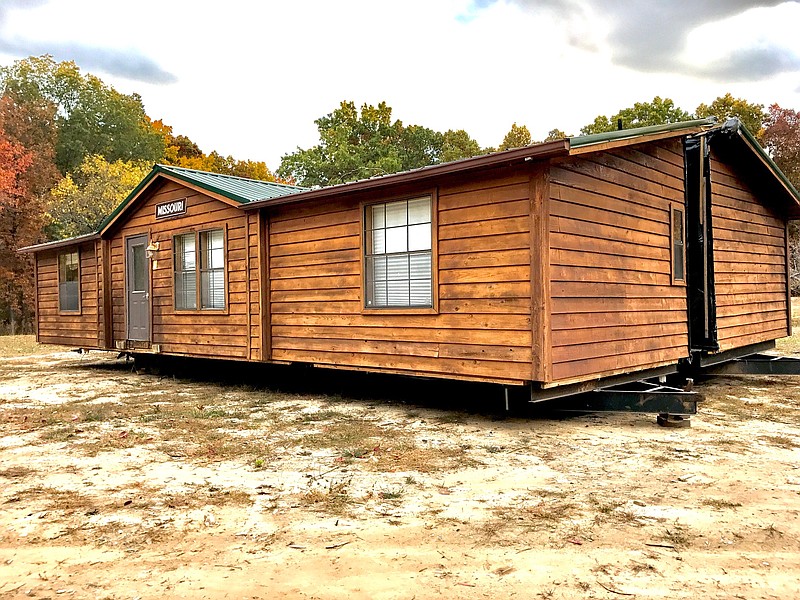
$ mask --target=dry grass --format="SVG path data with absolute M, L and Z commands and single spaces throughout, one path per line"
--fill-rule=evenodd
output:
M 0 470 L 0 476 L 9 479 L 20 479 L 32 474 L 36 473 L 36 471 L 32 469 L 22 466 L 15 466 Z
M 39 344 L 35 341 L 35 336 L 31 335 L 19 335 L 13 336 L 7 335 L 5 336 L 0 336 L 0 358 L 5 358 L 30 355 L 47 354 L 54 352 L 69 350 L 68 347 Z
M 691 531 L 688 526 L 675 522 L 673 525 L 665 529 L 663 533 L 660 537 L 661 540 L 671 545 L 677 550 L 689 547 L 697 535 Z
M 800 448 L 800 444 L 797 439 L 778 435 L 771 435 L 767 436 L 762 436 L 757 438 L 771 445 L 785 449 L 790 450 L 797 448 Z
M 42 504 L 46 510 L 55 510 L 67 512 L 81 510 L 91 511 L 96 507 L 96 499 L 82 494 L 76 491 L 44 486 L 34 486 L 15 493 L 14 499 L 32 505 Z
M 314 480 L 307 491 L 297 497 L 298 506 L 308 507 L 327 514 L 341 516 L 349 515 L 355 500 L 350 493 L 350 479 L 338 480 L 334 479 Z
M 723 499 L 710 498 L 702 499 L 702 504 L 709 507 L 713 508 L 717 510 L 734 509 L 742 506 L 742 504 L 737 502 L 733 502 Z
M 481 524 L 478 528 L 479 537 L 485 542 L 500 543 L 513 543 L 520 535 L 545 529 L 553 529 L 573 518 L 579 514 L 578 507 L 575 503 L 558 499 L 548 499 L 531 505 L 525 504 L 514 506 L 502 506 L 491 509 L 492 517 Z

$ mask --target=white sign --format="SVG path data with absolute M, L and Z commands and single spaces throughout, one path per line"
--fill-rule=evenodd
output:
M 186 198 L 181 199 L 165 203 L 157 204 L 155 211 L 155 216 L 157 219 L 170 217 L 178 215 L 185 214 L 187 210 L 187 202 Z

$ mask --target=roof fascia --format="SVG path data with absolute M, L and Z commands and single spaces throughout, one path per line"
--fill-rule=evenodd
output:
M 392 186 L 425 182 L 432 178 L 512 165 L 532 160 L 540 160 L 569 155 L 569 142 L 566 138 L 525 147 L 447 163 L 425 167 L 400 173 L 305 191 L 274 198 L 254 201 L 241 207 L 245 210 L 307 201 L 323 198 L 329 198 L 358 192 L 369 191 Z
M 157 165 L 162 175 L 179 182 L 183 183 L 192 188 L 203 193 L 211 193 L 216 195 L 221 201 L 224 196 L 226 202 L 232 205 L 245 204 L 250 200 L 232 192 L 224 192 L 218 188 L 210 184 L 199 182 L 184 173 L 172 170 L 168 167 Z M 237 204 L 233 204 L 229 201 L 233 201 Z
M 701 133 L 708 130 L 708 126 L 695 126 L 691 127 L 640 135 L 613 140 L 579 145 L 575 147 L 570 147 L 570 156 L 602 151 L 640 144 L 648 143 L 670 138 L 679 137 Z
M 247 204 L 247 200 L 239 200 L 239 195 L 225 193 L 225 194 L 193 181 L 184 179 L 171 172 L 163 172 L 159 174 L 164 178 L 209 196 L 222 202 L 230 206 L 239 207 L 243 204 Z M 230 197 L 235 195 L 235 198 Z
M 78 246 L 84 243 L 100 239 L 100 236 L 97 232 L 60 240 L 53 241 L 29 246 L 17 249 L 17 252 L 22 253 L 33 253 L 72 246 Z
M 153 169 L 120 205 L 118 205 L 100 226 L 98 231 L 101 236 L 106 234 L 131 208 L 146 192 L 156 184 L 156 180 L 160 177 L 174 182 L 209 196 L 233 207 L 240 207 L 242 202 L 232 199 L 213 190 L 209 190 L 202 186 L 197 185 L 163 169 L 160 165 L 156 165 Z
M 773 175 L 790 197 L 800 212 L 800 193 L 767 153 L 765 149 L 761 146 L 749 130 L 740 122 L 737 131 L 738 137 L 744 144 Z

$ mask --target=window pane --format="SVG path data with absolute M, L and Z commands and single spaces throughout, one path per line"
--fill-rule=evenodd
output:
M 196 270 L 196 246 L 194 233 L 184 237 L 186 243 L 184 247 L 184 270 Z
M 189 272 L 176 272 L 175 277 L 175 286 L 176 296 L 175 303 L 177 309 L 196 309 L 196 275 L 194 271 Z
M 684 261 L 684 215 L 683 210 L 673 209 L 672 218 L 673 231 L 672 235 L 673 239 L 673 279 L 678 280 L 684 280 L 685 276 Z
M 371 252 L 373 254 L 382 254 L 386 252 L 386 229 L 379 229 L 369 232 L 370 241 L 367 247 Z
M 431 197 L 421 197 L 412 199 L 368 206 L 365 212 L 365 302 L 368 307 L 432 306 L 432 262 Z
M 431 279 L 427 280 L 410 280 L 410 303 L 414 306 L 432 306 Z
M 58 272 L 59 286 L 58 290 L 59 294 L 58 300 L 59 304 L 59 310 L 64 311 L 75 311 L 79 310 L 79 301 L 80 293 L 79 282 L 78 255 L 78 251 L 72 251 L 59 254 L 58 259 Z
M 407 243 L 407 227 L 398 227 L 396 228 L 391 228 L 386 230 L 386 253 L 405 252 L 408 250 Z
M 201 250 L 200 261 L 201 271 L 200 276 L 201 308 L 221 309 L 225 307 L 224 258 L 224 232 L 222 229 L 200 232 L 200 246 Z
M 684 267 L 683 246 L 677 247 L 675 252 L 674 279 L 679 280 L 684 280 Z
M 387 283 L 388 295 L 388 306 L 409 306 L 409 280 L 395 281 L 390 279 Z
M 427 250 L 431 249 L 431 226 L 430 223 L 408 226 L 408 251 Z
M 372 287 L 372 297 L 370 305 L 373 306 L 387 306 L 387 285 L 386 281 L 375 281 Z
M 396 256 L 387 256 L 387 279 L 391 281 L 404 280 L 409 279 L 409 259 L 408 255 L 403 254 Z
M 399 202 L 395 202 L 384 205 L 386 212 L 386 227 L 390 227 L 403 226 L 407 224 L 407 201 L 401 201 Z
M 429 197 L 424 197 L 422 198 L 414 199 L 408 201 L 408 224 L 431 223 L 431 201 Z
M 174 236 L 175 282 L 174 286 L 175 296 L 175 307 L 179 310 L 193 310 L 197 308 L 197 283 L 196 260 L 196 233 L 190 233 Z
M 674 239 L 676 243 L 683 244 L 683 215 L 681 211 L 675 211 L 674 219 Z
M 223 268 L 224 264 L 224 253 L 222 248 L 216 249 L 217 248 L 210 250 L 209 268 Z
M 224 308 L 224 272 L 220 270 L 201 272 L 201 307 L 206 308 L 219 309 Z
M 410 279 L 431 279 L 432 275 L 431 254 L 429 253 L 420 253 L 410 255 Z
M 380 229 L 385 228 L 385 205 L 381 204 L 379 205 L 375 205 L 370 207 L 369 213 L 371 216 L 370 222 L 368 224 L 368 229 Z
M 387 278 L 387 257 L 383 256 L 381 257 L 377 257 L 370 259 L 373 265 L 372 274 L 372 279 L 380 281 L 385 281 Z
M 147 260 L 145 254 L 145 245 L 143 244 L 132 246 L 133 289 L 134 292 L 142 292 L 147 291 Z
M 59 309 L 63 311 L 77 311 L 79 308 L 79 289 L 77 281 L 63 282 L 59 286 Z

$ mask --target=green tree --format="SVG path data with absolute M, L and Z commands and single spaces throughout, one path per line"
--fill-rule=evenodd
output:
M 581 129 L 581 135 L 588 135 L 613 131 L 618 129 L 618 121 L 622 120 L 622 129 L 625 129 L 685 121 L 691 119 L 691 115 L 675 105 L 673 100 L 657 96 L 650 102 L 637 102 L 631 107 L 623 109 L 610 117 L 602 115 L 596 117 L 594 121 Z
M 284 155 L 277 173 L 280 178 L 309 186 L 325 186 L 408 170 L 482 154 L 480 146 L 463 130 L 440 133 L 419 125 L 404 126 L 401 121 L 392 119 L 392 109 L 384 101 L 375 106 L 364 104 L 359 110 L 353 101 L 343 101 L 334 111 L 316 120 L 320 140 L 317 145 L 307 149 L 298 148 L 294 153 Z
M 411 125 L 403 128 L 400 134 L 399 145 L 400 159 L 404 170 L 420 168 L 440 162 L 444 141 L 444 134 L 419 125 Z
M 457 130 L 449 130 L 443 134 L 443 144 L 440 158 L 440 162 L 449 162 L 481 155 L 493 151 L 493 149 L 482 149 L 478 142 L 470 137 L 468 133 L 462 129 Z
M 298 148 L 294 153 L 285 155 L 277 172 L 279 176 L 296 180 L 302 185 L 321 186 L 336 184 L 396 172 L 402 170 L 402 160 L 399 145 L 402 128 L 401 121 L 392 121 L 391 115 L 392 109 L 383 101 L 376 107 L 365 103 L 359 110 L 352 101 L 342 101 L 336 110 L 314 121 L 319 131 L 320 144 L 305 150 Z
M 757 138 L 762 135 L 765 122 L 769 117 L 762 104 L 750 103 L 743 99 L 733 97 L 729 92 L 717 98 L 709 105 L 703 103 L 698 106 L 695 112 L 697 118 L 716 116 L 720 122 L 732 117 L 737 117 Z
M 565 134 L 561 129 L 554 128 L 548 132 L 548 134 L 544 141 L 546 142 L 559 140 L 564 139 L 568 137 L 572 137 Z
M 62 175 L 71 172 L 90 154 L 100 155 L 112 162 L 116 161 L 146 160 L 154 163 L 162 158 L 165 149 L 162 135 L 154 129 L 144 110 L 139 94 L 121 94 L 92 74 L 83 75 L 75 63 L 70 61 L 58 62 L 48 55 L 16 61 L 13 65 L 0 69 L 0 93 L 11 98 L 15 106 L 26 107 L 30 110 L 47 111 L 53 116 L 50 126 L 56 131 L 55 162 Z
M 86 157 L 74 173 L 66 175 L 53 189 L 50 194 L 49 213 L 51 223 L 46 227 L 49 239 L 60 239 L 90 233 L 96 230 L 105 217 L 135 188 L 151 169 L 150 163 L 143 161 L 120 161 L 108 162 L 100 155 L 91 155 Z
M 518 126 L 515 121 L 499 146 L 498 150 L 502 151 L 527 146 L 532 143 L 531 134 L 526 125 Z

